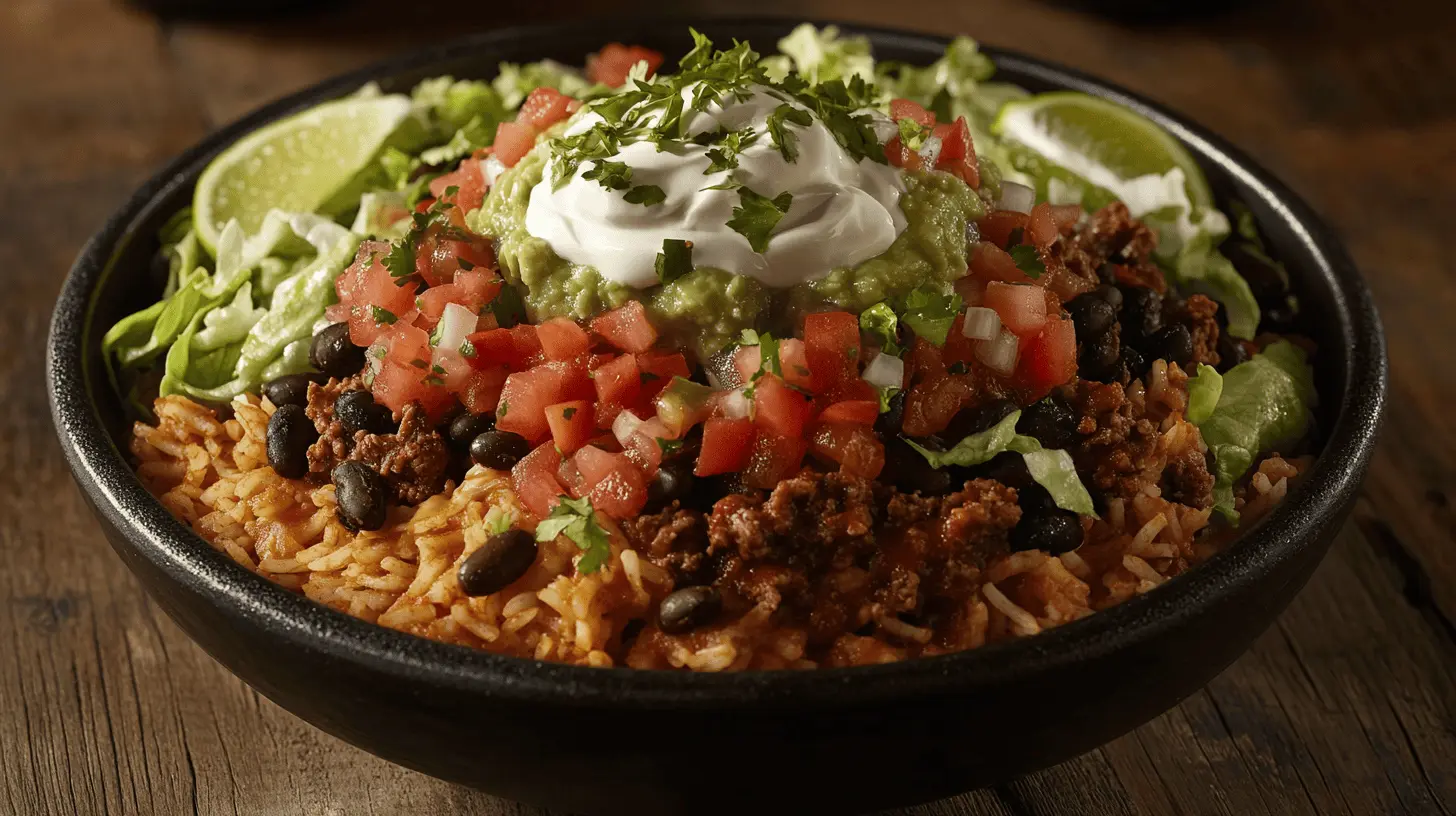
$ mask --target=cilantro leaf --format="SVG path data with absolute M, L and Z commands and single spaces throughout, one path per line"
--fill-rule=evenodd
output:
M 684 440 L 678 439 L 669 439 L 658 437 L 656 441 L 664 457 L 669 457 L 681 450 L 684 446 Z
M 744 328 L 740 335 L 740 345 L 749 346 L 759 345 L 760 341 L 759 334 L 754 330 L 750 328 Z
M 658 280 L 664 284 L 671 283 L 692 270 L 692 242 L 678 239 L 664 239 L 662 250 L 656 257 L 655 267 Z
M 1009 253 L 1019 269 L 1030 278 L 1037 279 L 1046 272 L 1046 268 L 1035 246 L 1020 244 L 1010 248 Z
M 936 284 L 923 284 L 910 292 L 906 300 L 906 307 L 900 319 L 918 336 L 938 347 L 944 345 L 953 321 L 961 310 L 962 300 L 960 294 L 943 292 Z
M 547 518 L 538 523 L 536 530 L 536 541 L 548 542 L 563 534 L 584 552 L 576 564 L 579 574 L 590 574 L 599 570 L 611 556 L 610 535 L 596 520 L 595 512 L 588 498 L 573 499 L 562 496 Z
M 519 324 L 527 318 L 526 307 L 519 292 L 513 284 L 505 283 L 495 298 L 489 303 L 487 307 L 496 319 L 499 328 L 511 328 Z
M 901 349 L 898 342 L 898 318 L 888 303 L 882 301 L 875 304 L 860 314 L 860 328 L 877 339 L 883 353 L 899 356 Z
M 733 216 L 726 225 L 746 238 L 754 251 L 760 253 L 766 251 L 773 230 L 791 206 L 792 196 L 786 191 L 772 200 L 746 187 L 739 188 L 739 206 L 732 209 Z
M 378 306 L 371 306 L 371 314 L 372 318 L 376 324 L 387 325 L 391 325 L 397 322 L 398 318 L 395 314 L 385 309 Z
M 582 174 L 583 179 L 596 181 L 603 187 L 609 190 L 621 190 L 629 188 L 632 175 L 632 168 L 623 162 L 601 160 L 597 160 L 592 168 Z
M 415 234 L 413 230 L 392 245 L 382 262 L 397 286 L 405 286 L 415 274 L 416 263 L 414 243 Z
M 782 372 L 780 354 L 780 342 L 770 333 L 765 332 L 759 335 L 760 359 L 760 371 L 755 377 L 765 373 L 782 377 Z
M 888 413 L 890 410 L 890 402 L 893 397 L 903 389 L 893 386 L 887 386 L 880 388 L 876 388 L 879 400 L 879 413 Z
M 930 133 L 930 129 L 910 119 L 900 119 L 897 124 L 900 138 L 903 145 L 913 151 L 918 151 L 923 147 Z
M 462 341 L 458 350 L 462 357 L 469 359 L 477 356 L 477 350 L 473 342 L 468 339 Z
M 651 206 L 662 203 L 667 198 L 661 187 L 654 185 L 639 185 L 633 187 L 625 194 L 624 198 L 628 203 L 641 204 L 645 206 Z
M 795 162 L 798 156 L 797 137 L 787 129 L 788 123 L 806 128 L 812 124 L 812 117 L 809 111 L 785 103 L 778 106 L 767 118 L 767 129 L 774 145 L 780 152 L 786 162 Z

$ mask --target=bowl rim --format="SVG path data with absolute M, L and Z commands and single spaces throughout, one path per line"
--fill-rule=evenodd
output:
M 1273 512 L 1214 557 L 1146 594 L 1038 635 L 954 653 L 875 666 L 722 674 L 585 667 L 506 656 L 418 637 L 358 619 L 307 599 L 247 570 L 207 544 L 146 491 L 105 428 L 86 379 L 88 326 L 94 307 L 93 293 L 109 274 L 119 249 L 163 200 L 191 181 L 215 152 L 263 123 L 357 88 L 367 81 L 427 67 L 477 50 L 603 29 L 602 21 L 581 20 L 499 29 L 395 55 L 309 86 L 250 112 L 179 154 L 139 188 L 86 243 L 65 280 L 54 311 L 47 343 L 46 382 L 53 420 L 69 468 L 96 513 L 125 537 L 134 553 L 229 615 L 301 647 L 407 681 L 514 700 L 586 707 L 604 702 L 626 708 L 687 708 L 785 704 L 823 708 L 870 705 L 892 698 L 966 693 L 1105 656 L 1178 627 L 1223 595 L 1248 586 L 1260 575 L 1316 546 L 1317 532 L 1351 500 L 1371 456 L 1387 394 L 1385 338 L 1370 294 L 1341 242 L 1306 203 L 1237 148 L 1191 121 L 1130 91 L 1061 65 L 1002 48 L 982 46 L 1001 72 L 1117 101 L 1159 123 L 1197 154 L 1248 186 L 1283 221 L 1312 261 L 1311 278 L 1333 295 L 1338 335 L 1352 344 L 1340 375 L 1346 385 L 1321 455 L 1302 481 Z M 873 46 L 944 47 L 949 36 L 820 19 L 812 22 L 871 37 Z M 757 26 L 789 28 L 801 18 L 698 16 L 635 21 L 640 26 Z

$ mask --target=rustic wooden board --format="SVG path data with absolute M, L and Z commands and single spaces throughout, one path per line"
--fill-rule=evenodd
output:
M 1456 7 L 1417 0 L 1259 3 L 1212 23 L 1130 28 L 1035 2 L 882 5 L 858 0 L 731 3 L 733 11 L 840 17 L 973 35 L 1080 67 L 1139 90 L 1221 131 L 1304 193 L 1345 234 L 1383 309 L 1391 345 L 1394 385 L 1387 431 L 1354 519 L 1306 590 L 1245 657 L 1182 705 L 1124 738 L 1061 766 L 991 789 L 905 811 L 922 816 L 1054 814 L 1450 814 L 1456 807 L 1456 434 L 1448 406 L 1456 404 L 1455 266 L 1444 246 L 1456 202 L 1456 58 L 1446 45 L 1456 33 Z M 258 696 L 191 644 L 145 597 L 104 543 L 59 456 L 40 383 L 44 332 L 61 275 L 87 234 L 151 169 L 206 131 L 273 97 L 394 50 L 464 30 L 521 21 L 530 13 L 455 2 L 341 2 L 319 14 L 266 25 L 163 25 L 112 0 L 9 0 L 0 11 L 0 248 L 12 332 L 0 360 L 0 603 L 0 813 L 523 814 L 538 812 L 400 769 L 320 733 Z M 577 0 L 546 9 L 551 17 L 570 17 L 593 5 Z M 674 6 L 680 12 L 723 10 L 727 3 L 694 0 Z M 1055 703 L 1075 714 L 1075 691 Z

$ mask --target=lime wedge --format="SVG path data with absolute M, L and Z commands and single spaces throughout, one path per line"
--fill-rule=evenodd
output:
M 1187 150 L 1159 125 L 1114 102 L 1076 92 L 1052 92 L 1006 102 L 992 126 L 992 131 L 1015 147 L 1026 149 L 1045 162 L 1026 162 L 1025 168 L 1044 190 L 1049 176 L 1063 176 L 1055 170 L 1063 170 L 1084 182 L 1124 199 L 1134 191 L 1128 182 L 1150 176 L 1162 176 L 1181 168 L 1189 203 L 1195 210 L 1213 206 L 1213 197 L 1203 173 Z
M 412 110 L 411 101 L 404 95 L 353 97 L 325 103 L 252 132 L 216 157 L 197 181 L 193 206 L 194 226 L 199 239 L 209 252 L 215 252 L 217 238 L 229 220 L 236 218 L 247 235 L 255 234 L 271 208 L 291 212 L 308 213 L 317 212 L 364 169 Z

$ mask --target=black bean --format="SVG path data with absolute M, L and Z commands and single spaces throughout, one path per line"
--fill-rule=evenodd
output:
M 1139 378 L 1146 374 L 1148 368 L 1148 364 L 1145 358 L 1138 350 L 1127 344 L 1123 344 L 1121 351 L 1121 357 L 1120 364 L 1130 378 Z
M 1016 427 L 1018 433 L 1035 438 L 1046 448 L 1059 449 L 1067 447 L 1076 441 L 1079 419 L 1072 407 L 1066 400 L 1054 396 L 1045 398 L 1023 409 Z
M 1102 382 L 1109 382 L 1116 379 L 1121 374 L 1119 338 L 1115 332 L 1107 332 L 1083 342 L 1078 359 L 1078 375 L 1084 379 Z
M 458 572 L 459 583 L 465 594 L 474 597 L 489 595 L 501 591 L 524 575 L 534 562 L 537 554 L 537 543 L 534 536 L 518 528 L 513 528 L 491 537 L 462 563 Z
M 1117 320 L 1117 314 L 1113 306 L 1096 291 L 1082 294 L 1066 303 L 1066 307 L 1072 318 L 1076 329 L 1076 336 L 1084 342 L 1107 332 Z
M 331 377 L 342 378 L 358 373 L 364 366 L 364 350 L 354 344 L 350 338 L 348 323 L 335 323 L 323 329 L 314 336 L 311 343 L 309 357 L 314 367 Z
M 889 398 L 888 405 L 888 410 L 879 414 L 875 422 L 874 428 L 877 432 L 886 437 L 898 436 L 902 427 L 906 395 L 906 391 L 899 391 Z
M 308 373 L 297 373 L 276 378 L 267 382 L 262 385 L 261 391 L 275 406 L 292 405 L 307 407 L 308 387 L 313 378 Z
M 958 486 L 971 479 L 989 479 L 1019 490 L 1034 484 L 1025 463 L 1025 459 L 1022 454 L 1010 451 L 1003 451 L 989 461 L 970 468 L 956 469 L 954 483 Z
M 952 485 L 951 475 L 944 470 L 932 468 L 922 455 L 909 446 L 904 440 L 896 436 L 885 440 L 885 463 L 880 480 L 908 492 L 918 492 L 927 496 L 943 495 L 951 491 Z
M 1008 399 L 997 399 L 982 405 L 961 410 L 951 420 L 943 434 L 948 439 L 956 442 L 968 436 L 987 430 L 1003 420 L 1018 408 L 1015 402 Z
M 726 473 L 703 477 L 693 477 L 692 488 L 686 497 L 679 500 L 683 508 L 709 513 L 717 501 L 730 494 L 738 494 L 753 493 L 753 489 L 744 485 L 741 475 L 736 473 Z
M 664 462 L 648 485 L 648 498 L 643 513 L 653 513 L 665 508 L 674 500 L 682 502 L 688 499 L 695 487 L 695 479 L 690 462 L 684 460 Z
M 1288 285 L 1285 273 L 1251 242 L 1239 240 L 1226 241 L 1221 247 L 1224 254 L 1234 265 L 1240 274 L 1248 284 L 1252 293 L 1260 304 L 1266 306 L 1283 301 L 1288 291 Z
M 1058 510 L 1055 502 L 1048 491 L 1039 484 L 1034 482 L 1018 489 L 1018 503 L 1024 514 Z
M 468 448 L 477 437 L 489 431 L 494 429 L 494 416 L 490 414 L 478 414 L 462 413 L 451 421 L 448 426 L 447 435 L 451 443 L 461 448 Z
M 1041 550 L 1057 555 L 1074 550 L 1081 546 L 1083 538 L 1082 524 L 1076 513 L 1058 509 L 1024 512 L 1021 521 L 1012 529 L 1009 539 L 1012 551 Z
M 1153 359 L 1161 359 L 1172 364 L 1185 365 L 1192 362 L 1194 351 L 1191 333 L 1187 326 L 1182 324 L 1174 324 L 1161 329 L 1148 339 L 1144 347 L 1147 352 L 1147 356 Z
M 1247 360 L 1249 356 L 1245 345 L 1240 341 L 1226 333 L 1221 333 L 1217 345 L 1217 351 L 1220 357 L 1218 368 L 1220 372 L 1226 371 L 1234 366 Z
M 1119 286 L 1124 301 L 1119 320 L 1122 327 L 1122 339 L 1124 345 L 1137 344 L 1161 328 L 1163 323 L 1162 308 L 1162 298 L 1152 289 L 1141 287 Z
M 317 431 L 301 406 L 291 404 L 279 407 L 269 420 L 267 431 L 267 452 L 269 463 L 278 474 L 287 478 L 301 478 L 310 471 L 307 456 L 308 449 L 318 437 Z
M 353 389 L 344 392 L 337 397 L 334 407 L 334 414 L 348 433 L 352 434 L 361 430 L 374 434 L 386 434 L 393 433 L 398 429 L 388 408 L 378 405 L 369 391 L 361 389 Z
M 1121 310 L 1124 300 L 1122 292 L 1114 284 L 1104 283 L 1093 290 L 1093 293 L 1108 303 L 1115 310 Z
M 682 634 L 693 630 L 709 622 L 716 617 L 722 606 L 721 596 L 714 586 L 694 586 L 678 590 L 667 596 L 662 602 L 658 611 L 658 624 L 663 631 L 672 634 Z
M 490 430 L 477 436 L 470 442 L 470 454 L 473 461 L 478 465 L 498 470 L 509 470 L 532 450 L 528 441 L 519 435 L 508 431 Z
M 352 460 L 346 460 L 335 467 L 331 473 L 331 480 L 335 486 L 338 519 L 350 530 L 377 530 L 384 526 L 387 514 L 387 484 L 380 474 L 363 463 Z

